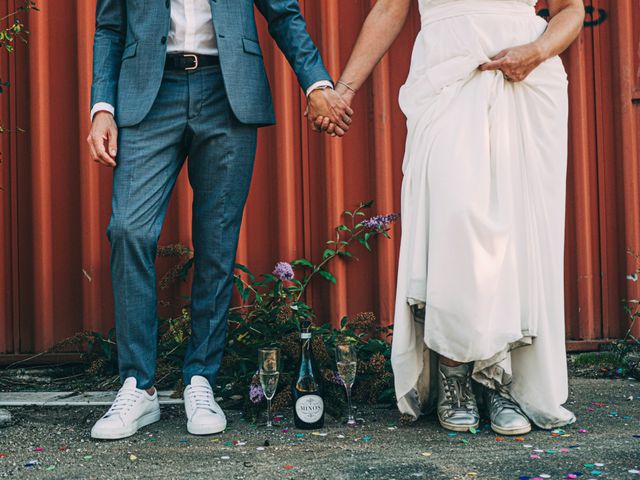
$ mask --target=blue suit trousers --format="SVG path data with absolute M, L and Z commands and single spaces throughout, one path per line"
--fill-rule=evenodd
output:
M 154 384 L 157 352 L 157 300 L 155 261 L 158 241 L 170 196 L 179 173 L 188 157 L 188 176 L 194 194 L 193 213 L 194 274 L 191 301 L 192 331 L 184 362 L 183 375 L 185 384 L 189 384 L 193 375 L 205 376 L 213 386 L 222 360 L 227 326 L 227 315 L 232 293 L 233 268 L 243 211 L 250 185 L 256 148 L 257 127 L 239 123 L 231 110 L 219 65 L 186 72 L 165 72 L 159 92 L 150 111 L 140 123 L 119 129 L 118 156 L 113 181 L 112 214 L 107 233 L 111 246 L 111 266 L 114 296 L 120 378 L 135 377 L 139 388 L 148 388 Z

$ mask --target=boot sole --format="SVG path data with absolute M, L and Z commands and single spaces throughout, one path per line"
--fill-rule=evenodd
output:
M 502 428 L 496 425 L 492 421 L 491 426 L 493 431 L 499 434 L 508 436 L 521 435 L 531 432 L 532 427 L 530 425 L 522 427 L 507 429 Z
M 479 421 L 472 425 L 465 426 L 450 424 L 439 419 L 438 419 L 440 424 L 444 429 L 456 432 L 466 432 L 473 428 L 477 429 L 479 426 Z
M 128 428 L 127 429 L 107 431 L 91 431 L 91 437 L 95 439 L 104 440 L 117 440 L 130 437 L 136 433 L 139 429 L 156 422 L 160 420 L 160 410 L 159 409 L 146 414 L 141 417 Z

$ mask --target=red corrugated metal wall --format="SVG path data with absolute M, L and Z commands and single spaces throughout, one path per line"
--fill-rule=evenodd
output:
M 31 41 L 12 56 L 0 55 L 0 78 L 12 80 L 9 93 L 0 96 L 0 120 L 28 132 L 0 134 L 0 352 L 14 353 L 39 351 L 80 330 L 106 330 L 113 325 L 109 269 L 109 247 L 104 233 L 110 212 L 111 172 L 90 162 L 84 140 L 88 131 L 88 112 L 95 1 L 51 0 L 38 2 L 43 10 L 30 16 Z M 640 2 L 636 0 L 586 0 L 588 25 L 578 41 L 564 57 L 571 81 L 571 122 L 566 265 L 567 339 L 590 340 L 618 336 L 627 328 L 620 306 L 621 299 L 639 293 L 629 290 L 624 276 L 633 264 L 625 255 L 626 248 L 640 249 L 640 174 L 639 170 L 640 84 Z M 415 7 L 405 30 L 357 98 L 355 124 L 345 140 L 323 138 L 309 131 L 303 118 L 304 102 L 292 72 L 261 24 L 261 40 L 277 107 L 278 126 L 262 130 L 254 180 L 244 223 L 238 259 L 256 271 L 268 271 L 279 260 L 320 255 L 342 209 L 365 199 L 376 199 L 376 212 L 398 211 L 405 121 L 397 105 L 397 93 L 407 73 L 414 37 L 421 24 Z M 338 286 L 318 285 L 311 294 L 321 321 L 337 322 L 342 314 L 374 310 L 384 325 L 392 321 L 399 228 L 394 229 L 392 241 L 378 243 L 373 254 L 362 253 L 360 261 L 335 265 Z M 301 0 L 311 31 L 335 77 L 347 59 L 360 26 L 374 0 Z M 191 198 L 187 183 L 183 177 L 175 190 L 161 243 L 189 242 Z M 19 1 L 0 0 L 0 18 Z

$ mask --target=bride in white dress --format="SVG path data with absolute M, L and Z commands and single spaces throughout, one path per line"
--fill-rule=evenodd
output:
M 543 428 L 552 428 L 575 422 L 573 414 L 561 406 L 567 400 L 568 388 L 564 340 L 563 264 L 567 138 L 567 78 L 559 56 L 578 35 L 585 11 L 581 0 L 548 0 L 551 16 L 549 24 L 534 13 L 535 0 L 419 0 L 422 23 L 413 51 L 410 74 L 398 97 L 408 125 L 402 192 L 402 234 L 392 355 L 399 410 L 416 417 L 434 407 L 444 428 L 461 431 L 478 426 L 477 400 L 484 399 L 493 429 L 502 434 L 524 434 L 531 429 L 529 420 Z M 336 89 L 348 103 L 398 35 L 406 19 L 411 0 L 378 0 L 368 17 Z M 331 133 L 336 127 L 321 118 L 315 124 Z M 472 392 L 471 377 L 483 387 Z

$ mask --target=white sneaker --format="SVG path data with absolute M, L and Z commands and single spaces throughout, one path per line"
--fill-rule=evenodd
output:
M 138 429 L 160 420 L 160 411 L 157 390 L 151 396 L 144 390 L 136 388 L 136 380 L 133 376 L 125 380 L 112 405 L 105 415 L 94 425 L 91 431 L 91 437 L 97 439 L 105 439 L 112 440 L 126 438 L 136 433 Z
M 188 432 L 194 435 L 205 435 L 219 433 L 225 430 L 227 423 L 225 414 L 215 400 L 212 389 L 208 381 L 203 376 L 193 376 L 190 384 L 184 389 L 184 401 L 185 409 L 188 421 L 187 426 Z

